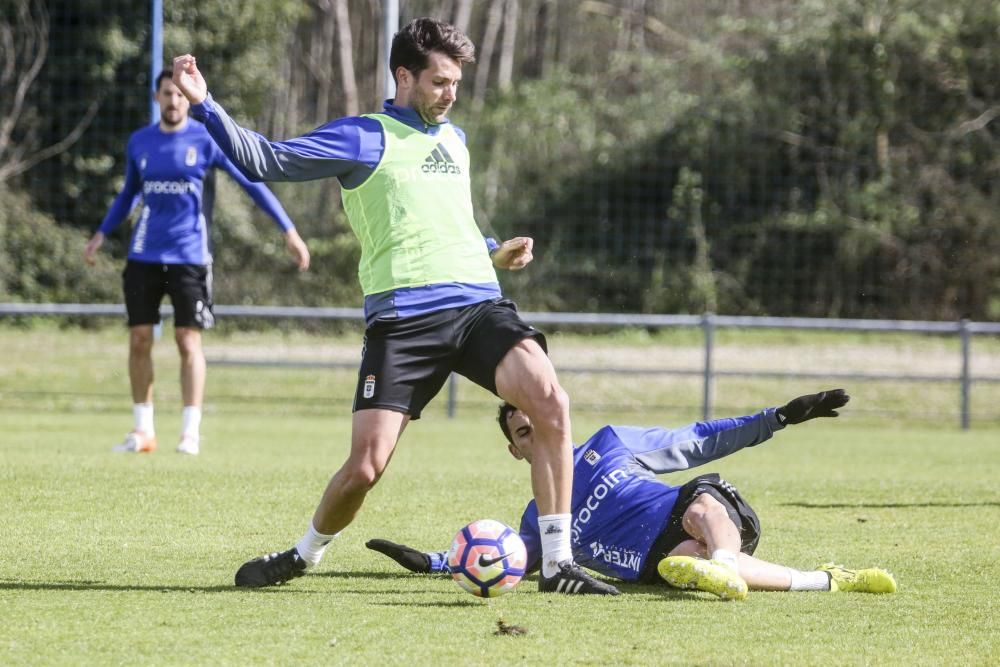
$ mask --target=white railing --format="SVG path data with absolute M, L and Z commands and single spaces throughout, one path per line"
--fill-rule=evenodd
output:
M 968 430 L 971 422 L 970 404 L 973 383 L 999 383 L 1000 376 L 973 375 L 971 365 L 972 337 L 977 334 L 1000 335 L 1000 323 L 964 321 L 950 322 L 895 320 L 755 317 L 750 316 L 637 314 L 522 312 L 522 318 L 537 325 L 635 327 L 649 328 L 698 327 L 703 330 L 704 352 L 702 368 L 697 370 L 614 368 L 605 366 L 594 368 L 559 366 L 559 373 L 615 373 L 701 376 L 703 380 L 702 411 L 704 419 L 711 418 L 714 384 L 717 377 L 746 377 L 887 380 L 910 382 L 954 382 L 959 386 L 960 427 Z M 954 335 L 959 338 L 961 362 L 959 374 L 886 373 L 765 371 L 735 371 L 717 370 L 714 365 L 715 331 L 720 328 L 743 328 L 869 332 L 900 332 Z M 213 309 L 216 315 L 237 318 L 363 321 L 363 311 L 356 308 L 334 308 L 216 305 Z M 0 318 L 7 316 L 124 316 L 125 309 L 123 304 L 54 304 L 0 303 Z M 223 360 L 213 361 L 208 362 L 218 365 L 293 366 L 304 362 Z M 457 400 L 457 384 L 453 375 L 448 384 L 448 416 L 455 415 Z M 345 363 L 311 364 L 311 366 L 354 367 Z M 172 316 L 172 308 L 163 306 L 163 317 Z

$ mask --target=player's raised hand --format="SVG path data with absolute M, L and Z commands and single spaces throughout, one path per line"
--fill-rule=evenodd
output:
M 286 244 L 295 261 L 300 273 L 308 270 L 310 263 L 310 254 L 307 246 L 296 230 L 293 228 L 286 233 Z
M 207 84 L 197 67 L 195 56 L 188 54 L 174 57 L 173 64 L 172 79 L 175 84 L 192 104 L 198 104 L 204 101 L 207 96 Z
M 801 396 L 792 400 L 785 405 L 777 409 L 777 413 L 786 424 L 797 424 L 818 417 L 838 417 L 837 409 L 847 404 L 851 397 L 842 389 L 834 389 L 813 394 Z
M 533 260 L 533 239 L 529 237 L 515 237 L 502 243 L 492 254 L 493 266 L 514 271 L 522 269 Z
M 105 239 L 104 233 L 97 231 L 90 239 L 85 246 L 83 254 L 85 263 L 88 265 L 93 266 L 96 262 L 96 254 L 102 245 Z

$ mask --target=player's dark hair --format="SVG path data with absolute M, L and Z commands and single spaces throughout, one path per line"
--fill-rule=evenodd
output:
M 163 69 L 156 78 L 155 83 L 154 92 L 159 92 L 163 79 L 172 79 L 172 71 L 168 69 Z
M 513 444 L 512 436 L 508 424 L 508 420 L 511 414 L 519 409 L 508 402 L 505 402 L 499 406 L 497 419 L 500 427 L 504 435 L 509 443 Z
M 475 47 L 466 35 L 450 24 L 436 19 L 426 17 L 414 19 L 395 34 L 391 45 L 389 66 L 395 82 L 397 69 L 403 66 L 416 76 L 428 66 L 428 56 L 433 51 L 438 51 L 463 64 L 475 62 Z

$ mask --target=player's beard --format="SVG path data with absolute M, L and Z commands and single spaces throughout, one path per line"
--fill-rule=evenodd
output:
M 169 129 L 176 129 L 184 122 L 186 114 L 183 113 L 179 110 L 174 109 L 172 110 L 168 109 L 163 111 L 161 114 L 161 123 Z
M 436 103 L 425 98 L 418 92 L 415 102 L 415 108 L 420 116 L 426 123 L 435 125 L 443 123 L 447 121 L 447 114 L 451 106 L 444 103 Z

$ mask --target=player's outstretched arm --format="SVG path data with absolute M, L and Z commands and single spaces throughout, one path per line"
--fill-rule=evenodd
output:
M 515 237 L 500 244 L 491 254 L 492 261 L 495 267 L 515 271 L 523 269 L 533 258 L 533 239 L 529 237 Z
M 779 420 L 786 424 L 797 424 L 819 417 L 836 417 L 840 414 L 836 410 L 849 403 L 850 397 L 843 389 L 835 389 L 798 397 L 776 410 Z
M 447 572 L 447 565 L 443 556 L 443 552 L 435 553 L 427 553 L 419 551 L 410 547 L 382 539 L 373 539 L 366 542 L 366 547 L 390 557 L 407 570 L 418 573 Z

